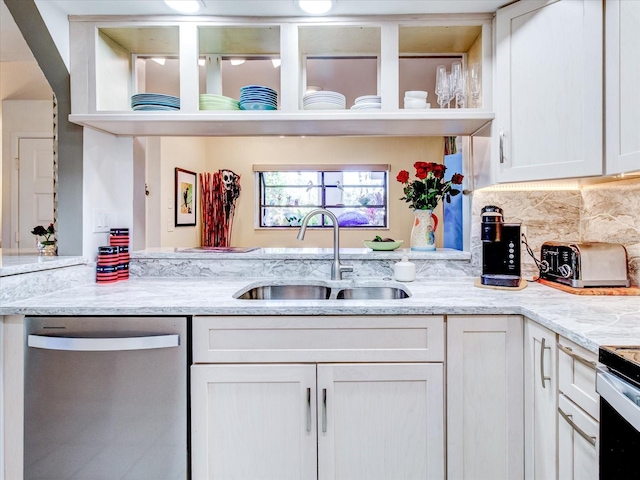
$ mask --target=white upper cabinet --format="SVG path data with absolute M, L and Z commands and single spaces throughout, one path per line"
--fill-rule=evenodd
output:
M 103 19 L 75 17 L 71 21 L 71 62 L 72 122 L 118 135 L 156 136 L 349 135 L 468 135 L 493 121 L 492 89 L 492 16 L 487 14 L 360 17 L 306 21 L 292 18 L 245 18 L 201 17 L 189 22 L 170 17 L 165 21 L 155 18 L 107 17 Z M 456 60 L 469 69 L 474 62 L 481 66 L 481 91 L 478 100 L 464 108 L 440 108 L 434 90 L 436 66 L 442 63 L 448 67 Z M 200 110 L 200 94 L 216 94 L 239 99 L 241 87 L 246 85 L 266 85 L 278 93 L 277 110 Z M 138 93 L 157 93 L 180 97 L 180 111 L 132 111 L 131 96 Z M 304 108 L 303 96 L 311 85 L 346 96 L 346 109 L 310 110 Z M 427 90 L 430 109 L 405 109 L 403 98 L 406 90 Z M 357 97 L 380 95 L 381 109 L 351 110 Z M 232 60 L 244 60 L 243 65 L 233 65 Z
M 640 170 L 640 28 L 640 2 L 636 1 L 607 0 L 605 8 L 606 64 L 606 174 L 617 174 Z
M 557 1 L 529 0 L 515 3 L 498 11 L 496 23 L 496 128 L 497 178 L 498 182 L 512 182 L 602 175 L 603 168 L 603 2 L 588 0 L 563 0 Z

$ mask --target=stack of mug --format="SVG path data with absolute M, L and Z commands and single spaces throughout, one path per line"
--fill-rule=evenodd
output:
M 113 246 L 118 247 L 119 251 L 118 280 L 125 280 L 129 278 L 129 228 L 112 228 L 110 231 L 110 245 Z

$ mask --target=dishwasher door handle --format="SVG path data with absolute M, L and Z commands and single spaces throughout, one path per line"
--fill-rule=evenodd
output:
M 133 337 L 94 338 L 88 337 L 67 337 L 34 335 L 28 335 L 28 347 L 52 350 L 71 351 L 118 351 L 141 350 L 165 348 L 178 347 L 180 344 L 180 336 L 176 334 Z

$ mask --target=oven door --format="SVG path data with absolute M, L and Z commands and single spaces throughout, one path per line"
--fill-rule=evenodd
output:
M 640 452 L 640 388 L 630 383 L 606 368 L 598 367 L 597 372 L 596 389 L 600 395 L 600 445 L 599 450 L 600 478 L 632 479 L 638 479 L 638 452 Z

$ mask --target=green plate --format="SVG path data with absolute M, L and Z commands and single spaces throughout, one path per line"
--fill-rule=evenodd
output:
M 394 250 L 398 248 L 403 244 L 403 240 L 391 242 L 382 242 L 366 241 L 366 240 L 362 242 L 369 248 L 375 251 L 390 251 Z

